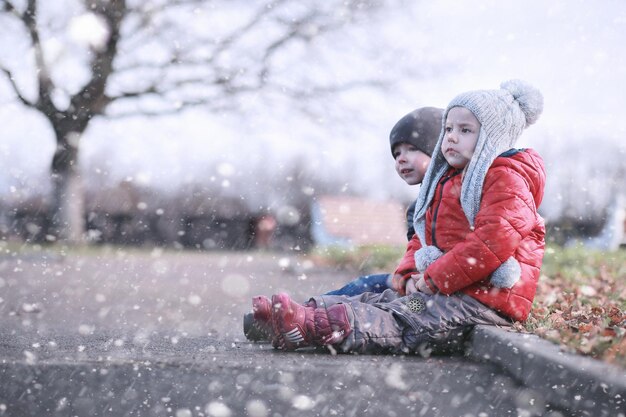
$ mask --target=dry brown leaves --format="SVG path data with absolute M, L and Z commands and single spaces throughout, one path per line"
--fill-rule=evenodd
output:
M 626 367 L 626 288 L 624 284 L 623 267 L 607 266 L 597 259 L 583 259 L 585 266 L 578 271 L 595 272 L 595 276 L 584 276 L 580 274 L 565 276 L 558 270 L 550 275 L 541 275 L 534 304 L 530 317 L 524 324 L 516 324 L 517 330 L 531 332 L 561 345 L 577 353 L 590 356 L 612 364 Z

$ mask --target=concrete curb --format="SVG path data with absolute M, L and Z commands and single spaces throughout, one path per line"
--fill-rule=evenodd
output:
M 626 370 L 589 358 L 564 352 L 558 346 L 535 335 L 518 333 L 491 326 L 476 326 L 472 334 L 467 355 L 474 360 L 487 361 L 499 366 L 522 384 L 556 408 L 566 411 L 573 416 L 613 417 L 626 416 Z

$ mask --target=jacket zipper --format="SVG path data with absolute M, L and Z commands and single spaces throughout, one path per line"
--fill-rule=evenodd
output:
M 438 213 L 439 208 L 441 204 L 444 186 L 447 181 L 460 174 L 462 171 L 459 170 L 452 174 L 444 178 L 440 185 L 439 196 L 437 205 L 435 208 L 431 225 L 431 230 L 432 244 L 437 247 L 438 247 L 436 240 L 436 224 Z

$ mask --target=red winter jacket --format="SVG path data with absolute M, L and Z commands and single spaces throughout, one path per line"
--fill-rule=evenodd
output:
M 460 198 L 462 175 L 453 169 L 447 172 L 438 183 L 431 206 L 427 209 L 425 221 L 427 244 L 436 246 L 445 253 L 425 270 L 426 281 L 435 290 L 448 295 L 460 291 L 473 297 L 499 312 L 516 320 L 525 321 L 530 311 L 535 293 L 545 246 L 545 225 L 537 210 L 543 197 L 545 181 L 545 171 L 542 158 L 534 150 L 524 149 L 510 156 L 496 158 L 487 173 L 484 184 L 480 209 L 476 216 L 474 228 L 470 228 L 469 223 L 461 207 Z M 512 255 L 519 262 L 521 269 L 521 279 L 511 288 L 495 288 L 489 282 L 489 275 Z M 401 262 L 394 275 L 393 286 L 401 295 L 405 293 L 406 280 L 416 272 L 414 254 L 421 246 L 419 239 L 414 235 Z

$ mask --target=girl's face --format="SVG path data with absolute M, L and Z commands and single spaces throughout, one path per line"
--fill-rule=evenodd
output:
M 414 185 L 421 184 L 431 159 L 430 156 L 419 150 L 412 144 L 402 142 L 395 146 L 393 150 L 393 156 L 395 160 L 395 169 L 399 176 L 409 185 Z
M 463 107 L 454 107 L 448 111 L 445 127 L 445 135 L 442 144 L 442 152 L 448 164 L 457 169 L 461 169 L 465 168 L 471 159 L 475 149 L 479 135 L 481 124 L 470 110 Z

